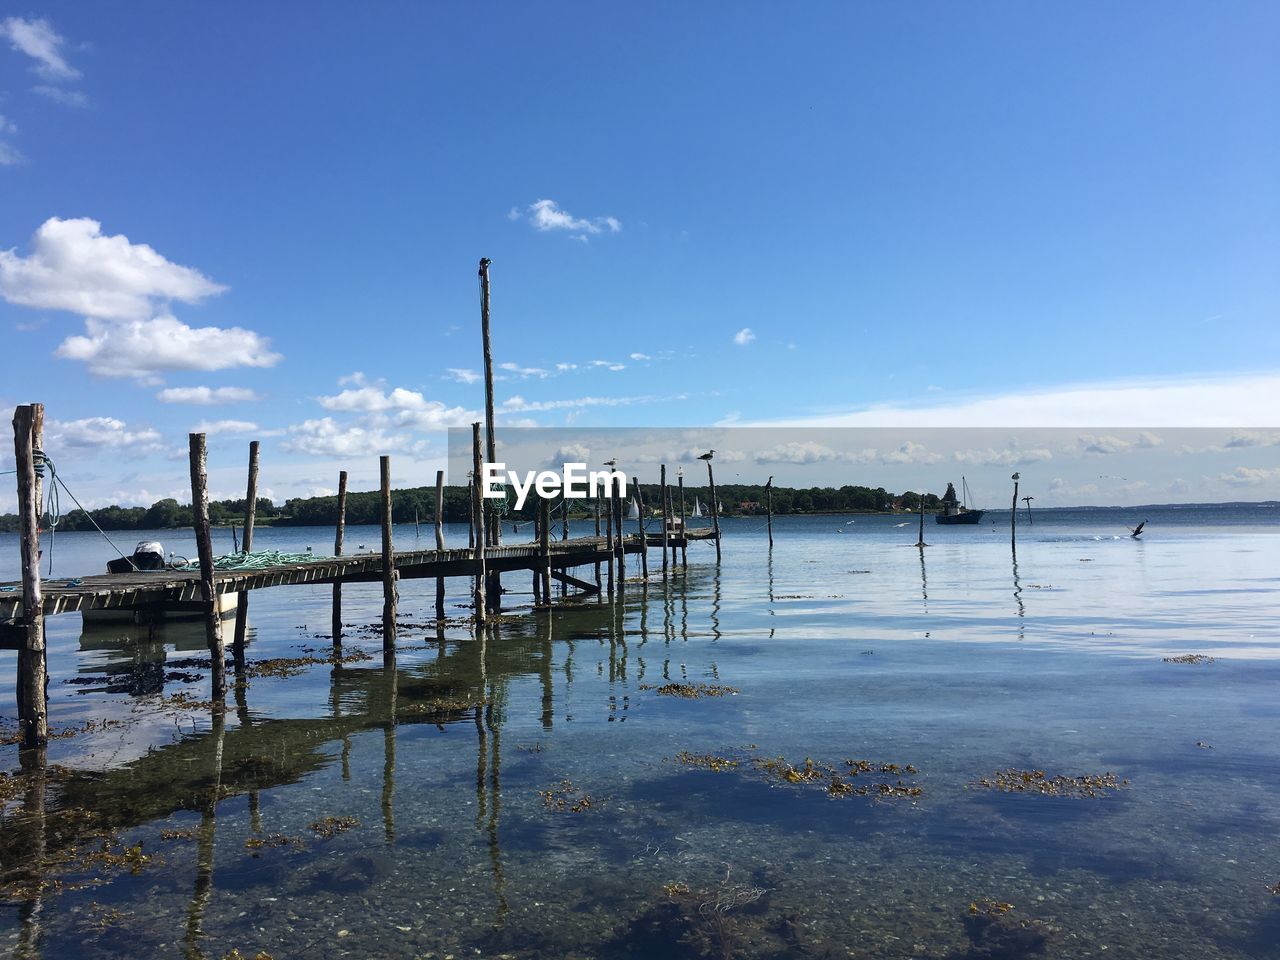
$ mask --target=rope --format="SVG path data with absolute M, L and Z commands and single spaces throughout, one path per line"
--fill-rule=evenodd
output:
M 244 571 L 268 569 L 272 567 L 336 559 L 332 557 L 318 556 L 309 551 L 302 553 L 291 553 L 274 550 L 262 550 L 215 557 L 213 561 L 213 569 L 223 571 Z M 182 564 L 175 564 L 174 569 L 184 571 L 200 570 L 199 560 L 190 560 Z
M 126 559 L 135 570 L 137 569 L 131 558 L 127 556 L 96 522 L 89 511 L 85 509 L 65 483 L 57 472 L 53 461 L 41 452 L 40 457 L 49 467 L 51 482 L 48 486 L 53 492 L 58 485 L 62 488 L 103 538 L 118 554 L 121 558 Z M 61 521 L 60 508 L 56 496 L 51 495 L 49 499 L 57 512 L 50 525 L 51 531 L 56 529 L 57 523 Z M 52 535 L 50 537 L 50 572 L 52 569 Z

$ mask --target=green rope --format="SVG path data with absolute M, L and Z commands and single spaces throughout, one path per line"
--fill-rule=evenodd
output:
M 291 553 L 274 550 L 261 550 L 214 557 L 213 568 L 219 571 L 245 571 L 260 570 L 294 564 L 331 560 L 336 558 L 315 555 L 311 552 L 299 553 Z M 191 560 L 181 565 L 175 565 L 174 569 L 182 571 L 197 571 L 201 568 L 198 560 Z

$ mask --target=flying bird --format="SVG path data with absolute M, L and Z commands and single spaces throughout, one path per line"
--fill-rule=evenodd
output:
M 715 451 L 712 449 L 706 453 L 699 456 L 698 459 L 704 461 L 712 461 Z
M 1137 539 L 1142 533 L 1147 521 L 1145 519 L 1134 528 L 1129 528 L 1131 533 L 1131 537 Z

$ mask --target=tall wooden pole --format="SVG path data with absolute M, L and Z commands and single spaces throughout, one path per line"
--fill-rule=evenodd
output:
M 335 533 L 334 556 L 342 556 L 344 548 L 345 530 L 345 520 L 348 476 L 347 471 L 340 471 L 337 498 L 337 515 Z M 340 647 L 342 634 L 342 585 L 339 580 L 333 584 L 332 617 L 332 638 L 335 647 Z
M 444 498 L 444 470 L 439 470 L 436 475 L 435 508 L 435 539 L 437 551 L 443 551 L 445 547 L 443 528 Z M 436 584 L 436 610 L 437 618 L 444 618 L 445 596 L 445 577 L 437 577 Z
M 383 644 L 384 660 L 389 656 L 394 656 L 397 633 L 398 602 L 397 573 L 394 560 L 392 530 L 393 514 L 391 492 L 391 464 L 389 456 L 383 455 L 380 459 L 380 503 L 382 571 L 384 602 L 383 607 Z
M 259 440 L 250 442 L 249 451 L 248 472 L 243 540 L 243 553 L 251 553 L 256 515 L 257 486 L 259 466 Z M 245 640 L 247 625 L 248 591 L 240 591 L 237 596 L 237 606 L 235 627 L 233 639 L 233 657 L 238 671 L 243 668 L 245 661 Z
M 614 565 L 615 556 L 613 522 L 612 484 L 606 489 L 603 499 L 603 505 L 607 508 L 605 533 L 609 555 L 607 567 L 607 587 L 608 593 L 612 598 L 615 588 L 615 577 Z
M 1014 482 L 1011 513 L 1011 540 L 1016 542 L 1016 506 L 1018 499 L 1018 488 L 1019 474 L 1014 473 L 1013 478 Z
M 707 464 L 714 536 L 715 540 L 717 563 L 721 560 L 720 530 L 718 512 L 719 507 L 715 488 L 712 464 L 711 460 L 706 460 Z
M 202 598 L 205 606 L 205 623 L 206 641 L 211 657 L 212 696 L 216 710 L 224 703 L 226 687 L 225 653 L 221 620 L 216 600 L 207 485 L 207 453 L 206 436 L 202 433 L 190 433 L 189 438 L 189 454 L 192 494 L 193 522 L 200 568 Z
M 925 496 L 922 492 L 919 496 L 919 530 L 917 546 L 922 548 L 927 545 L 924 540 L 925 504 Z
M 538 506 L 540 520 L 539 525 L 539 549 L 542 598 L 545 605 L 550 606 L 552 601 L 551 584 L 550 537 L 550 503 L 548 499 L 540 498 Z
M 638 509 L 637 527 L 641 543 L 641 562 L 642 576 L 647 583 L 648 577 L 647 548 L 647 537 L 645 527 L 645 510 L 640 481 L 636 477 L 635 482 L 635 493 Z
M 687 545 L 688 541 L 683 476 L 683 470 L 681 467 L 678 471 L 679 505 L 680 526 L 682 533 L 682 538 L 680 546 L 682 568 L 687 570 Z
M 13 418 L 21 543 L 21 563 L 23 594 L 23 623 L 25 630 L 18 652 L 16 695 L 22 746 L 27 749 L 44 747 L 48 737 L 47 714 L 47 667 L 44 630 L 42 585 L 40 573 L 39 518 L 39 476 L 36 469 L 37 431 L 42 432 L 43 404 L 17 406 Z
M 668 553 L 671 526 L 669 511 L 669 498 L 667 494 L 666 464 L 661 464 L 660 469 L 660 485 L 659 492 L 662 523 L 662 573 L 664 581 L 669 578 Z
M 483 458 L 479 422 L 472 423 L 473 437 L 472 449 L 473 454 L 471 492 L 473 525 L 474 529 L 474 555 L 477 562 L 473 598 L 476 623 L 485 623 L 487 611 L 486 588 L 485 549 L 487 536 L 485 528 L 485 509 L 482 494 L 482 462 Z
M 601 502 L 598 492 L 595 499 L 594 535 L 598 539 L 601 535 Z M 601 573 L 601 563 L 597 560 L 594 565 L 594 579 L 597 596 L 599 595 L 602 586 Z
M 489 258 L 482 258 L 479 263 L 479 274 L 481 293 L 481 315 L 484 377 L 485 381 L 485 460 L 490 463 L 496 462 L 495 404 L 492 351 L 490 327 L 490 301 Z M 488 545 L 497 546 L 501 545 L 501 521 L 495 505 L 490 501 L 481 499 L 482 510 L 487 514 L 485 527 Z M 486 598 L 490 610 L 498 612 L 501 606 L 501 577 L 496 569 L 487 571 Z
M 766 485 L 766 502 L 767 518 L 768 540 L 771 549 L 774 544 L 772 526 L 773 513 L 772 506 L 772 477 L 770 477 Z
M 614 494 L 614 506 L 616 518 L 616 550 L 618 570 L 618 580 L 620 586 L 625 579 L 625 536 L 623 526 L 623 519 L 624 515 L 623 500 L 624 489 L 621 484 L 610 481 Z

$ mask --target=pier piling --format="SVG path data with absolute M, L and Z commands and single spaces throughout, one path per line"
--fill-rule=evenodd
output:
M 686 534 L 686 509 L 683 478 L 683 467 L 678 469 L 679 513 L 682 534 Z M 680 542 L 681 565 L 683 569 L 687 569 L 687 535 L 684 535 Z
M 635 484 L 636 498 L 638 511 L 637 526 L 642 549 L 640 554 L 641 558 L 642 576 L 647 583 L 648 577 L 647 548 L 647 540 L 645 526 L 645 510 L 640 481 L 636 477 Z
M 719 507 L 716 494 L 712 463 L 709 458 L 706 462 L 708 471 L 709 489 L 711 504 L 712 523 L 714 535 L 717 564 L 721 559 L 721 549 L 719 518 Z
M 345 522 L 348 473 L 344 470 L 339 473 L 337 500 L 337 512 L 334 547 L 334 557 L 343 556 L 345 533 Z M 332 617 L 332 638 L 335 649 L 341 647 L 342 629 L 342 585 L 340 581 L 333 584 Z
M 394 656 L 397 633 L 398 595 L 392 537 L 391 457 L 385 455 L 380 457 L 380 497 L 383 600 L 383 657 Z
M 438 470 L 436 477 L 435 518 L 435 533 L 436 549 L 442 551 L 445 547 L 443 528 L 444 498 L 444 470 Z M 445 614 L 445 577 L 436 577 L 436 597 L 435 606 L 437 618 L 443 618 Z
M 29 404 L 16 407 L 13 422 L 15 434 L 15 454 L 21 539 L 22 607 L 22 630 L 18 638 L 17 697 L 21 743 L 24 749 L 43 748 L 48 738 L 47 709 L 47 666 L 44 627 L 42 582 L 40 572 L 39 517 L 41 492 L 43 404 Z
M 206 434 L 192 432 L 189 436 L 189 455 L 192 495 L 193 524 L 196 539 L 200 571 L 202 600 L 205 608 L 205 623 L 206 641 L 211 657 L 211 687 L 215 710 L 221 709 L 225 703 L 226 681 L 225 651 L 221 620 L 215 592 L 207 481 L 207 451 Z
M 482 494 L 482 454 L 480 430 L 480 423 L 475 421 L 472 425 L 472 443 L 471 510 L 473 530 L 473 541 L 474 553 L 477 564 L 473 596 L 475 618 L 477 623 L 484 623 L 487 610 L 486 589 L 487 573 L 485 567 L 485 550 L 487 534 L 485 527 L 485 509 Z
M 243 537 L 243 553 L 251 553 L 256 515 L 257 486 L 259 467 L 259 455 L 260 441 L 250 441 L 246 500 Z M 233 642 L 233 657 L 238 672 L 243 670 L 245 659 L 244 649 L 247 626 L 248 591 L 240 591 L 237 596 L 237 606 Z
M 662 522 L 662 571 L 664 581 L 668 579 L 668 553 L 670 522 L 669 499 L 667 492 L 668 488 L 666 476 L 666 464 L 661 464 L 660 469 L 660 486 L 659 491 Z

